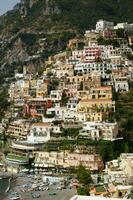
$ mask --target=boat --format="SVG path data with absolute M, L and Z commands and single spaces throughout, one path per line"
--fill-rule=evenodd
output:
M 19 200 L 21 198 L 18 196 L 14 196 L 16 197 L 10 197 L 10 200 Z

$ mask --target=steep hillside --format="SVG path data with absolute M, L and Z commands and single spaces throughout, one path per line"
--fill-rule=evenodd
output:
M 124 21 L 133 22 L 133 1 L 129 0 L 125 1 L 126 0 L 21 0 L 21 3 L 16 5 L 13 10 L 9 12 L 5 15 L 0 17 L 0 46 L 1 44 L 0 53 L 0 67 L 2 74 L 4 68 L 6 75 L 8 70 L 11 65 L 12 72 L 17 65 L 20 69 L 22 65 L 26 63 L 30 55 L 37 59 L 35 59 L 34 64 L 37 60 L 37 65 L 45 60 L 48 56 L 65 49 L 67 41 L 82 32 L 86 29 L 93 28 L 96 22 L 100 18 L 117 22 Z M 39 44 L 42 39 L 44 43 Z
M 5 31 L 9 30 L 13 32 L 17 32 L 19 30 L 23 28 L 29 28 L 33 30 L 50 31 L 52 32 L 66 29 L 71 29 L 82 30 L 87 28 L 94 27 L 95 22 L 100 18 L 111 20 L 116 22 L 121 21 L 126 21 L 133 22 L 133 1 L 131 0 L 123 1 L 125 0 L 66 0 L 21 0 L 21 4 L 15 10 L 10 12 L 4 17 L 1 20 L 0 26 L 2 31 L 2 29 Z

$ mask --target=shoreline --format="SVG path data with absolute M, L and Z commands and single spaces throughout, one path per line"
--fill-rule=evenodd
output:
M 6 190 L 5 189 L 5 193 L 8 193 L 11 187 L 11 182 L 12 178 L 9 178 L 8 182 L 8 186 Z
M 7 198 L 5 197 L 7 197 L 9 192 L 10 192 L 11 189 L 15 188 L 16 183 L 16 179 L 11 177 L 7 178 L 9 177 L 3 177 L 5 178 L 1 178 L 1 181 L 5 179 L 9 179 L 6 181 L 8 181 L 8 185 L 7 186 L 3 192 L 0 192 L 0 200 L 3 200 Z

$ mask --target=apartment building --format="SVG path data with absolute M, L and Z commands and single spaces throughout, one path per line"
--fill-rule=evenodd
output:
M 10 123 L 7 129 L 6 134 L 8 137 L 17 139 L 22 140 L 27 138 L 29 132 L 30 124 L 27 122 L 23 120 L 16 120 L 18 121 L 14 121 L 10 122 Z
M 129 24 L 126 22 L 122 23 L 119 23 L 115 26 L 114 27 L 115 30 L 120 29 L 124 29 L 125 31 L 129 31 L 130 32 L 131 31 L 132 33 L 133 29 L 133 24 Z
M 112 99 L 112 87 L 110 86 L 100 86 L 102 87 L 97 87 L 91 88 L 90 92 L 90 96 L 91 98 L 89 99 Z
M 83 111 L 87 112 L 89 110 L 98 110 L 96 111 L 100 110 L 99 111 L 103 109 L 103 110 L 107 111 L 105 110 L 110 109 L 113 111 L 115 111 L 115 102 L 110 99 L 84 99 L 80 101 L 79 102 L 77 110 L 79 111 Z
M 82 137 L 94 140 L 99 140 L 101 139 L 111 141 L 117 140 L 118 132 L 118 124 L 116 123 L 99 122 L 98 122 L 84 122 L 83 125 L 83 129 L 81 129 L 79 135 Z
M 32 125 L 30 129 L 30 132 L 27 138 L 27 140 L 31 142 L 32 143 L 44 143 L 50 140 L 50 134 L 49 125 L 50 127 L 49 123 L 36 123 L 32 124 Z
M 99 32 L 103 31 L 107 29 L 113 29 L 114 27 L 114 23 L 112 22 L 107 21 L 100 19 L 96 24 L 96 31 Z
M 36 116 L 42 116 L 47 109 L 52 107 L 53 104 L 51 99 L 49 98 L 30 98 L 32 99 L 28 99 L 27 102 L 26 100 L 23 108 L 23 115 L 26 116 L 26 115 L 35 117 Z
M 102 31 L 104 32 L 101 32 L 101 36 L 106 39 L 112 39 L 116 38 L 117 34 L 116 36 L 116 31 L 112 29 L 107 28 Z
M 85 38 L 85 41 L 87 46 L 97 46 L 98 43 L 97 40 L 100 36 L 99 33 L 96 32 L 92 30 L 90 30 L 92 31 L 89 30 L 85 31 L 85 36 L 84 34 Z
M 118 159 L 107 162 L 105 168 L 104 182 L 110 183 L 115 182 L 113 183 L 128 184 L 132 184 L 133 182 L 133 154 L 131 153 L 122 153 Z
M 99 63 L 87 63 L 83 62 L 79 64 L 77 64 L 75 65 L 74 70 L 77 75 L 81 75 L 91 73 L 95 71 L 100 73 L 99 74 L 102 76 L 100 77 L 104 77 L 105 73 L 106 75 L 108 70 L 110 70 L 111 71 L 118 68 L 119 67 L 115 64 L 103 62 Z
M 129 90 L 129 86 L 126 75 L 125 77 L 115 76 L 114 77 L 114 81 L 113 79 L 114 84 L 114 88 L 116 92 L 120 92 L 120 93 L 124 92 L 128 92 Z
M 131 153 L 126 153 L 128 154 L 124 153 L 126 154 L 122 153 L 120 156 L 121 163 L 121 167 L 124 171 L 125 173 L 128 177 L 132 177 L 133 179 L 133 154 Z
M 61 90 L 52 90 L 51 89 L 50 98 L 52 102 L 56 102 L 61 101 L 63 91 Z
M 47 96 L 48 89 L 47 91 L 48 87 L 49 86 L 45 83 L 42 83 L 40 84 L 36 87 L 36 98 L 41 98 L 41 99 Z
M 76 75 L 78 76 L 68 76 L 67 79 L 68 83 L 74 84 L 78 84 L 81 88 L 81 84 L 82 84 L 82 88 L 83 90 L 87 90 L 91 88 L 92 87 L 96 87 L 101 86 L 101 81 L 100 74 L 96 72 L 92 72 L 91 74 L 85 74 L 80 76 Z
M 97 154 L 92 155 L 84 154 L 73 153 L 65 152 L 46 152 L 42 151 L 44 152 L 38 152 L 36 153 L 35 162 L 34 166 L 41 166 L 45 168 L 50 167 L 58 167 L 62 168 L 77 167 L 81 164 L 92 171 L 98 171 L 103 169 L 103 163 L 101 157 Z

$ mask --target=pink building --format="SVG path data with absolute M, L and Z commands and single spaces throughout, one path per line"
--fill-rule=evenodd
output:
M 68 153 L 67 161 L 68 165 L 72 167 L 77 167 L 81 164 L 92 171 L 96 171 L 103 170 L 104 167 L 102 159 L 98 154 L 93 154 L 95 155 L 91 154 L 91 155 L 86 154 L 70 153 L 69 155 Z

